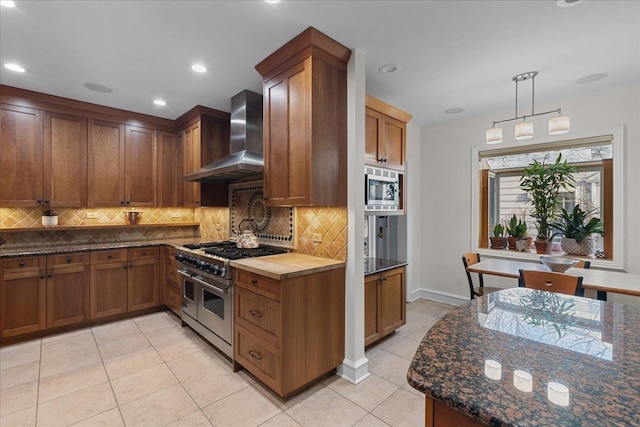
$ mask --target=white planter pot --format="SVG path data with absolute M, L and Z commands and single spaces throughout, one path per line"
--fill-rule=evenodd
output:
M 577 243 L 575 239 L 571 238 L 563 238 L 561 241 L 561 246 L 562 250 L 568 254 L 575 255 L 587 256 L 595 253 L 596 248 L 595 246 L 596 244 L 595 239 L 593 239 L 589 236 L 579 243 Z
M 50 227 L 59 225 L 58 224 L 58 216 L 42 216 L 42 225 L 46 227 Z

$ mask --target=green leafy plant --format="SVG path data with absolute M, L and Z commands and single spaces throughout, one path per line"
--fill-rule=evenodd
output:
M 54 210 L 48 209 L 50 210 L 47 210 L 43 211 L 42 215 L 45 216 L 57 216 L 57 212 Z
M 573 189 L 575 180 L 572 174 L 578 169 L 574 166 L 562 161 L 562 156 L 560 153 L 555 162 L 548 164 L 544 161 L 540 162 L 536 160 L 523 170 L 523 174 L 520 181 L 520 187 L 529 194 L 530 201 L 533 207 L 530 214 L 535 220 L 538 235 L 537 240 L 547 240 L 550 236 L 550 224 L 555 217 L 559 207 L 559 195 L 561 190 L 566 190 Z
M 591 212 L 586 212 L 581 209 L 580 205 L 576 205 L 571 213 L 569 213 L 564 209 L 562 209 L 561 217 L 561 221 L 554 222 L 550 225 L 559 231 L 553 234 L 555 235 L 563 235 L 567 238 L 572 238 L 576 240 L 576 243 L 580 243 L 591 234 L 597 234 L 604 235 L 603 225 L 601 219 L 593 216 L 587 223 L 587 218 Z
M 522 238 L 525 236 L 527 229 L 526 222 L 517 219 L 515 213 L 510 219 L 506 227 L 506 231 L 508 236 L 518 238 L 516 239 Z
M 502 224 L 501 223 L 497 223 L 494 227 L 493 231 L 494 237 L 502 237 L 504 233 L 504 228 Z

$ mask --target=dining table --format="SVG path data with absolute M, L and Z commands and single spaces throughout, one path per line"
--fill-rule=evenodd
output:
M 635 296 L 640 296 L 640 275 L 638 274 L 605 270 L 578 268 L 573 267 L 565 271 L 565 274 L 583 277 L 582 287 L 585 289 L 591 289 L 597 291 L 597 299 L 607 301 L 607 292 Z M 546 265 L 539 263 L 508 259 L 492 258 L 483 260 L 467 267 L 467 271 L 477 273 L 512 278 L 519 278 L 519 270 L 552 271 Z
M 494 292 L 472 300 L 451 310 L 431 327 L 418 346 L 407 373 L 408 384 L 425 395 L 425 427 L 452 427 L 488 425 L 499 426 L 544 426 L 619 427 L 640 426 L 640 308 L 611 302 L 519 287 Z

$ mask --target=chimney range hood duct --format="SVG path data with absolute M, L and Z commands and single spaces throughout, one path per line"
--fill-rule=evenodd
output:
M 262 95 L 248 90 L 244 90 L 231 98 L 230 135 L 230 155 L 207 165 L 185 176 L 182 180 L 206 183 L 215 183 L 237 181 L 260 178 L 264 170 L 263 149 L 263 100 Z

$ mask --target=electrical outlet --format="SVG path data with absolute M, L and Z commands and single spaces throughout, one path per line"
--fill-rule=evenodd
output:
M 96 212 L 87 212 L 86 215 L 86 219 L 97 219 L 98 217 L 98 213 Z
M 173 212 L 172 214 L 172 218 L 179 218 L 181 217 L 181 213 L 179 212 Z
M 312 236 L 312 241 L 317 243 L 321 243 L 322 241 L 322 234 L 320 233 L 314 233 Z
M 221 224 L 219 223 L 218 222 L 215 226 L 216 230 L 219 231 L 221 230 Z

